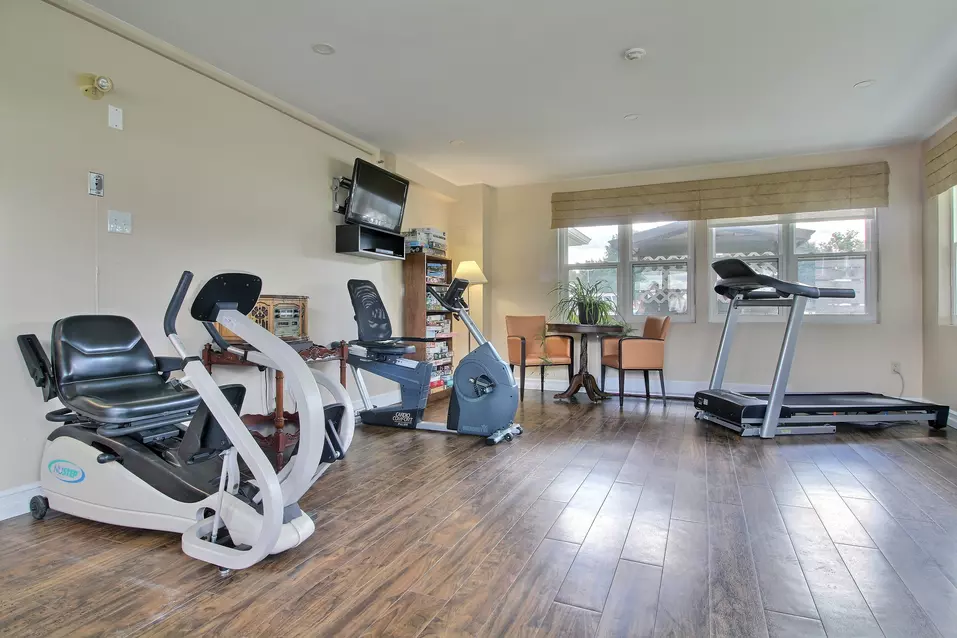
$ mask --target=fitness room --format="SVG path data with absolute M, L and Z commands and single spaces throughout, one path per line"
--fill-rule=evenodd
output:
M 7 300 L 2 329 L 0 492 L 0 636 L 764 637 L 957 636 L 957 155 L 957 2 L 946 0 L 455 1 L 0 0 L 0 289 Z

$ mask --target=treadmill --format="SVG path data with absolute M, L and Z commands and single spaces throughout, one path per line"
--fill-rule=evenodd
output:
M 695 417 L 721 425 L 746 436 L 772 438 L 776 435 L 835 433 L 837 423 L 865 424 L 910 421 L 925 421 L 939 430 L 947 425 L 949 407 L 864 392 L 836 393 L 786 393 L 786 387 L 808 298 L 855 298 L 854 289 L 820 288 L 780 280 L 756 273 L 741 259 L 721 259 L 712 264 L 719 278 L 714 290 L 730 302 L 708 391 L 698 391 L 694 397 Z M 742 309 L 750 307 L 777 307 L 790 308 L 780 353 L 769 393 L 740 393 L 722 388 L 730 347 Z

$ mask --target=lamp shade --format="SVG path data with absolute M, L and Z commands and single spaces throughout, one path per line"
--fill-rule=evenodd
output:
M 468 280 L 471 285 L 482 284 L 489 283 L 481 269 L 475 261 L 464 261 L 459 264 L 455 272 L 454 277 Z

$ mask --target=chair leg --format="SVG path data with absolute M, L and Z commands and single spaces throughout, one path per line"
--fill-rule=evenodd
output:
M 520 401 L 523 402 L 524 400 L 524 391 L 526 371 L 526 365 L 523 361 L 520 365 Z
M 568 372 L 569 384 L 570 386 L 572 382 L 574 377 L 574 365 L 575 364 L 571 363 L 568 366 Z
M 643 370 L 644 379 L 645 387 L 646 400 L 650 400 L 649 370 Z
M 509 364 L 510 371 L 514 378 L 514 364 Z
M 663 369 L 658 369 L 661 388 L 661 393 L 663 401 L 667 401 L 666 395 L 665 384 L 665 380 L 664 376 Z
M 619 375 L 619 384 L 618 382 L 619 390 L 619 400 L 620 408 L 623 408 L 623 405 L 625 393 L 625 369 L 622 367 L 618 369 Z
M 606 374 L 607 366 L 603 364 L 601 365 L 600 384 L 600 388 L 603 393 L 605 390 Z
M 546 366 L 542 365 L 541 367 L 540 365 L 540 377 L 541 383 L 540 388 L 543 393 L 545 390 L 545 380 Z

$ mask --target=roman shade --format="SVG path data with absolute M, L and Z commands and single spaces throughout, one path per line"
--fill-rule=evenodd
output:
M 957 131 L 944 139 L 936 145 L 925 151 L 924 158 L 924 170 L 925 192 L 926 198 L 935 197 L 957 185 Z
M 655 184 L 608 189 L 556 193 L 552 195 L 552 228 L 622 224 L 638 222 L 675 221 L 745 217 L 793 213 L 880 207 L 888 205 L 889 166 L 886 162 L 796 171 L 738 177 Z

